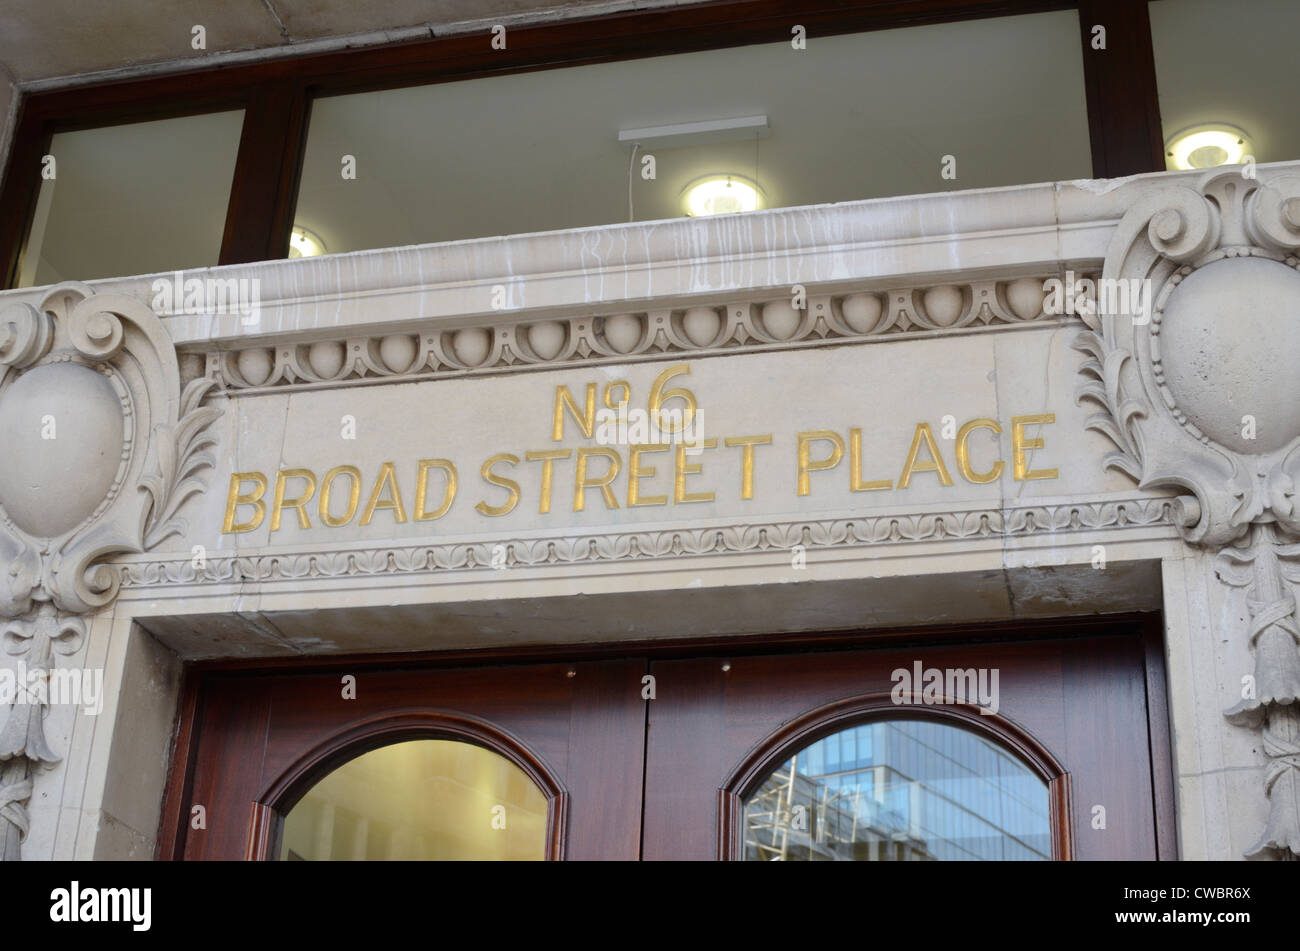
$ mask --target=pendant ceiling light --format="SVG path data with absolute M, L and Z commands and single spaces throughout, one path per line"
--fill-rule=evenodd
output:
M 683 206 L 687 215 L 694 217 L 755 211 L 762 207 L 762 193 L 757 183 L 747 177 L 736 174 L 713 174 L 694 180 L 683 190 Z
M 1172 136 L 1166 147 L 1167 157 L 1174 168 L 1181 170 L 1209 168 L 1240 163 L 1250 153 L 1251 147 L 1247 134 L 1238 127 L 1222 123 L 1209 123 L 1186 128 Z
M 325 246 L 323 240 L 313 232 L 300 226 L 295 226 L 291 233 L 289 258 L 296 258 L 317 256 L 325 253 Z

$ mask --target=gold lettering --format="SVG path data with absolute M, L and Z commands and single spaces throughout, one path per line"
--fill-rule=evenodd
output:
M 629 382 L 621 379 L 607 383 L 603 397 L 604 405 L 609 409 L 617 411 L 619 407 L 625 405 L 630 401 L 631 391 Z M 621 389 L 622 395 L 621 399 L 614 401 L 612 398 L 612 393 L 616 387 Z
M 577 450 L 574 500 L 573 511 L 583 511 L 585 506 L 585 489 L 590 488 L 600 488 L 607 509 L 618 509 L 618 503 L 610 486 L 620 470 L 621 460 L 617 451 L 603 447 L 597 448 L 582 447 Z M 596 455 L 606 456 L 610 461 L 610 466 L 606 473 L 597 477 L 587 477 L 587 458 Z
M 590 439 L 593 435 L 596 415 L 595 406 L 597 383 L 587 383 L 585 403 L 585 411 L 580 410 L 567 386 L 557 385 L 554 410 L 553 441 L 562 441 L 564 433 L 564 410 L 568 410 L 580 427 L 585 437 Z
M 770 445 L 772 441 L 772 434 L 761 435 L 730 437 L 726 437 L 723 444 L 727 447 L 742 447 L 742 500 L 748 500 L 753 498 L 754 453 L 754 445 Z
M 230 480 L 227 504 L 222 532 L 224 534 L 252 531 L 259 527 L 265 516 L 266 506 L 262 498 L 268 486 L 267 478 L 261 472 L 234 472 Z M 241 505 L 252 505 L 256 514 L 247 522 L 235 523 L 237 508 Z M 240 493 L 240 489 L 244 481 L 252 482 L 256 488 L 251 493 Z
M 449 459 L 421 459 L 418 464 L 417 488 L 415 506 L 415 521 L 433 520 L 444 516 L 452 505 L 457 491 L 458 473 L 454 464 Z M 426 512 L 427 483 L 429 471 L 436 468 L 442 468 L 446 474 L 446 482 L 442 504 L 433 512 Z
M 527 451 L 524 458 L 529 461 L 541 461 L 543 465 L 542 469 L 541 492 L 539 506 L 539 514 L 546 514 L 550 512 L 553 481 L 553 464 L 556 459 L 568 459 L 573 451 L 569 449 L 555 450 Z
M 1012 427 L 1013 467 L 1015 480 L 1022 481 L 1041 479 L 1056 479 L 1059 474 L 1059 469 L 1032 470 L 1028 468 L 1027 450 L 1044 448 L 1043 437 L 1025 438 L 1024 427 L 1029 425 L 1052 424 L 1056 421 L 1054 413 L 1032 415 L 1013 416 L 1011 421 Z
M 300 529 L 310 529 L 311 525 L 306 510 L 306 504 L 315 493 L 316 485 L 314 474 L 309 470 L 301 468 L 291 468 L 278 471 L 277 475 L 270 529 L 272 533 L 280 529 L 281 515 L 285 507 L 296 509 Z M 306 488 L 304 493 L 296 499 L 285 500 L 284 496 L 286 483 L 289 478 L 302 478 L 306 480 Z
M 673 447 L 667 444 L 636 444 L 629 447 L 627 507 L 666 505 L 668 500 L 666 495 L 660 495 L 641 497 L 639 482 L 641 478 L 653 478 L 657 472 L 654 466 L 640 466 L 640 455 L 644 453 L 666 451 Z
M 801 432 L 798 435 L 798 484 L 797 495 L 805 496 L 811 493 L 809 472 L 831 469 L 838 465 L 844 453 L 844 446 L 842 438 L 836 432 L 825 430 Z M 831 442 L 833 446 L 833 453 L 825 459 L 814 461 L 811 457 L 811 443 L 815 440 L 822 440 Z
M 696 493 L 686 493 L 686 475 L 702 473 L 702 463 L 687 463 L 687 449 L 696 444 L 688 444 L 680 441 L 676 446 L 675 465 L 675 482 L 674 499 L 675 503 L 709 502 L 714 500 L 716 494 L 712 491 Z M 703 441 L 702 446 L 711 449 L 717 447 L 717 438 L 708 438 Z
M 396 524 L 406 523 L 407 519 L 395 473 L 394 464 L 390 461 L 386 461 L 382 465 L 361 520 L 359 524 L 364 527 L 370 523 L 377 509 L 392 509 Z M 386 498 L 382 497 L 386 491 L 390 494 Z
M 909 487 L 911 478 L 915 472 L 937 471 L 941 485 L 950 486 L 954 484 L 943 462 L 929 425 L 923 422 L 917 424 L 909 452 L 901 475 L 898 481 L 898 489 L 905 489 Z M 918 454 L 923 442 L 931 460 L 918 462 Z
M 341 465 L 330 469 L 321 481 L 318 505 L 318 511 L 322 523 L 329 527 L 340 527 L 349 523 L 355 514 L 359 503 L 361 480 L 361 474 L 358 468 L 350 465 Z M 333 517 L 329 510 L 333 481 L 343 474 L 350 479 L 347 513 L 340 517 Z
M 1004 468 L 1004 461 L 997 460 L 993 468 L 985 473 L 978 473 L 973 470 L 970 463 L 968 441 L 969 435 L 977 429 L 983 428 L 991 430 L 995 435 L 1001 434 L 1002 430 L 998 422 L 990 418 L 976 418 L 965 423 L 958 431 L 956 438 L 956 456 L 957 468 L 966 480 L 974 484 L 985 484 L 997 481 Z
M 863 482 L 861 478 L 862 472 L 862 432 L 860 428 L 850 428 L 850 487 L 853 492 L 863 491 L 888 490 L 892 488 L 893 484 L 890 480 L 878 480 Z
M 485 460 L 480 469 L 482 478 L 491 484 L 506 488 L 509 492 L 508 500 L 500 505 L 493 506 L 482 500 L 474 508 L 482 514 L 490 516 L 500 516 L 508 514 L 517 506 L 521 496 L 519 484 L 513 480 L 494 473 L 491 468 L 498 463 L 505 462 L 513 466 L 520 462 L 518 457 L 508 453 L 498 453 Z M 594 399 L 594 388 L 591 392 Z
M 692 391 L 682 388 L 663 389 L 664 385 L 675 376 L 684 374 L 689 375 L 691 371 L 688 364 L 677 364 L 664 369 L 653 381 L 647 404 L 647 413 L 651 423 L 666 433 L 677 433 L 689 428 L 696 415 L 698 404 Z M 661 405 L 671 399 L 681 399 L 684 404 L 679 421 L 676 413 L 663 410 Z M 679 422 L 679 425 L 669 426 L 670 422 Z

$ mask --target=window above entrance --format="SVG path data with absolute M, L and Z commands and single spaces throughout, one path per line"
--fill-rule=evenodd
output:
M 1091 165 L 1077 15 L 1073 10 L 1036 14 L 772 43 L 318 99 L 313 105 L 295 221 L 326 253 L 726 212 L 1086 177 Z M 738 198 L 709 205 L 704 192 L 713 187 Z
M 1155 167 L 1125 103 L 1156 98 L 1150 76 L 1129 76 L 1135 57 L 1117 48 L 1105 63 L 1091 54 L 1098 11 L 1086 3 L 1029 0 L 1004 17 L 1005 4 L 982 0 L 935 5 L 924 0 L 885 5 L 853 0 L 814 10 L 793 0 L 726 0 L 563 20 L 457 26 L 420 40 L 201 68 L 126 81 L 24 92 L 0 195 L 0 278 L 11 287 L 422 244 L 704 215 L 730 215 L 876 198 L 1126 174 Z M 188 163 L 171 154 L 198 141 L 193 134 L 168 136 L 157 149 L 138 139 L 150 124 L 203 121 L 230 113 L 243 119 Z M 1107 8 L 1107 34 L 1143 48 L 1150 35 L 1143 5 L 1135 11 Z M 172 201 L 154 155 L 189 174 L 187 200 Z M 145 160 L 125 169 L 97 159 L 127 141 Z M 91 201 L 64 202 L 61 196 L 74 176 Z M 140 208 L 156 216 L 166 206 L 164 226 L 134 220 Z

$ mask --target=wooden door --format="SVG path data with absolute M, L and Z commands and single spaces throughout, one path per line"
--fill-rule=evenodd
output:
M 1138 628 L 1125 626 L 1108 636 L 1076 636 L 961 644 L 938 642 L 926 647 L 684 658 L 653 662 L 657 699 L 649 704 L 643 854 L 646 859 L 738 858 L 744 852 L 741 819 L 744 797 L 791 755 L 816 740 L 855 724 L 899 719 L 944 721 L 975 732 L 1014 754 L 1042 777 L 1050 801 L 1052 858 L 1147 859 L 1174 857 L 1172 794 L 1159 657 Z M 1000 710 L 987 717 L 969 706 L 894 702 L 894 670 L 914 670 L 918 662 L 926 669 L 998 669 Z
M 188 713 L 183 719 L 174 787 L 164 819 L 161 856 L 189 859 L 272 858 L 278 821 L 312 784 L 360 753 L 399 741 L 420 738 L 454 739 L 486 747 L 512 760 L 538 785 L 548 800 L 547 858 L 637 859 L 639 848 L 645 710 L 640 694 L 645 660 L 606 661 L 430 669 L 333 665 L 329 672 L 260 674 L 256 672 L 206 673 L 195 678 Z M 194 806 L 202 806 L 202 828 L 194 828 Z M 345 697 L 348 676 L 354 677 L 354 698 Z
M 707 859 L 743 857 L 746 849 L 745 801 L 791 756 L 863 724 L 882 724 L 900 735 L 941 725 L 969 733 L 1041 785 L 1042 814 L 1051 820 L 1035 855 L 1063 859 L 1143 859 L 1176 857 L 1168 737 L 1157 624 L 1093 619 L 1033 626 L 783 639 L 767 648 L 736 640 L 731 655 L 710 644 L 641 646 L 622 658 L 556 662 L 503 663 L 499 654 L 472 666 L 463 658 L 321 662 L 311 670 L 206 669 L 189 675 L 160 836 L 159 856 L 192 860 L 275 857 L 281 819 L 315 782 L 364 752 L 411 738 L 451 738 L 496 751 L 522 769 L 546 797 L 548 859 Z M 895 670 L 997 670 L 997 712 L 989 716 L 968 703 L 929 703 L 918 688 L 899 706 Z M 943 857 L 914 843 L 908 856 Z M 646 673 L 653 675 L 653 699 L 647 699 Z

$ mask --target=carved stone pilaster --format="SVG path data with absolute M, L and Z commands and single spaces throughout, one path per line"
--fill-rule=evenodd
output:
M 99 295 L 83 284 L 64 284 L 51 289 L 36 308 L 23 302 L 0 311 L 0 444 L 6 455 L 0 470 L 0 632 L 6 653 L 22 658 L 28 684 L 47 680 L 55 655 L 75 656 L 88 631 L 83 616 L 110 604 L 117 594 L 121 574 L 105 562 L 117 553 L 145 551 L 186 528 L 176 512 L 186 499 L 203 489 L 202 471 L 214 464 L 207 450 L 216 440 L 209 427 L 222 411 L 201 404 L 213 382 L 196 379 L 182 390 L 175 351 L 159 318 L 142 302 L 118 295 Z M 0 858 L 18 859 L 29 824 L 27 808 L 37 771 L 60 760 L 44 734 L 47 694 L 19 691 L 0 730 Z
M 1106 464 L 1132 476 L 1142 488 L 1172 487 L 1180 491 L 1176 524 L 1187 543 L 1218 553 L 1218 577 L 1226 584 L 1247 588 L 1251 622 L 1244 636 L 1254 657 L 1253 693 L 1224 713 L 1232 723 L 1260 729 L 1269 761 L 1262 788 L 1271 805 L 1267 828 L 1246 855 L 1300 856 L 1300 620 L 1289 584 L 1300 579 L 1300 503 L 1295 494 L 1300 473 L 1300 271 L 1300 177 L 1285 177 L 1263 184 L 1233 169 L 1207 173 L 1197 188 L 1171 187 L 1151 191 L 1125 214 L 1108 249 L 1098 294 L 1100 301 L 1129 301 L 1129 308 L 1101 307 L 1076 345 L 1088 355 L 1077 397 L 1101 408 L 1088 422 L 1117 446 Z M 1151 306 L 1133 307 L 1135 289 L 1143 292 Z

